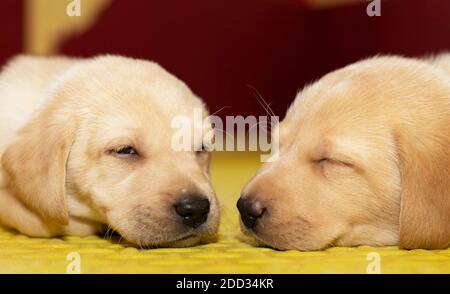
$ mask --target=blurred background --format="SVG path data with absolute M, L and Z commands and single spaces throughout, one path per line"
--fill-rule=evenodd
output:
M 226 106 L 218 115 L 262 115 L 266 112 L 257 102 L 252 88 L 256 89 L 271 105 L 276 114 L 282 117 L 299 89 L 328 72 L 364 57 L 380 53 L 401 54 L 409 56 L 418 56 L 450 49 L 450 0 L 391 0 L 381 1 L 381 16 L 369 17 L 365 10 L 371 1 L 363 0 L 133 0 L 1 0 L 0 5 L 0 65 L 4 64 L 8 58 L 19 53 L 43 55 L 61 54 L 75 56 L 89 56 L 105 53 L 111 53 L 154 60 L 182 79 L 200 96 L 205 100 L 212 113 Z M 80 16 L 68 16 L 67 7 L 75 2 L 81 3 Z
M 271 106 L 276 115 L 283 117 L 298 90 L 330 71 L 375 54 L 400 54 L 408 56 L 421 56 L 450 49 L 450 0 L 381 0 L 381 16 L 367 16 L 366 8 L 373 1 L 361 0 L 77 0 L 0 0 L 0 67 L 15 54 L 89 56 L 110 53 L 154 60 L 183 80 L 200 96 L 204 99 L 212 112 L 219 111 L 218 115 L 265 115 L 266 111 L 255 98 L 255 88 Z M 335 249 L 318 253 L 280 252 L 264 248 L 254 248 L 242 242 L 243 237 L 239 231 L 236 203 L 242 188 L 261 164 L 258 152 L 218 152 L 213 155 L 212 182 L 222 204 L 222 220 L 219 243 L 191 249 L 159 249 L 151 252 L 126 250 L 94 237 L 83 239 L 72 237 L 62 240 L 32 240 L 0 232 L 2 247 L 0 254 L 0 272 L 59 272 L 66 269 L 66 256 L 69 251 L 80 251 L 83 256 L 83 272 L 99 272 L 256 273 L 366 273 L 366 254 L 374 250 L 369 247 Z M 383 254 L 383 273 L 430 273 L 449 272 L 447 251 L 435 252 L 405 253 L 389 248 L 376 250 Z M 81 3 L 80 16 L 69 16 L 66 8 L 76 2 Z

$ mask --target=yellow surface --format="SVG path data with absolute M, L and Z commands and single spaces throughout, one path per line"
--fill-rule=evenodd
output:
M 243 239 L 238 228 L 238 217 L 235 204 L 241 188 L 258 166 L 258 157 L 235 153 L 214 154 L 213 163 L 213 182 L 224 206 L 219 242 L 190 248 L 141 250 L 133 248 L 129 248 L 95 236 L 85 238 L 71 237 L 60 239 L 35 239 L 5 231 L 0 230 L 0 273 L 66 273 L 69 263 L 66 256 L 71 252 L 77 252 L 81 257 L 81 273 L 366 273 L 366 269 L 371 262 L 366 256 L 374 251 L 380 255 L 380 268 L 382 273 L 450 273 L 450 249 L 433 251 L 422 250 L 404 251 L 394 247 L 376 248 L 366 246 L 357 248 L 335 248 L 315 252 L 277 251 L 266 248 L 255 248 L 241 241 Z

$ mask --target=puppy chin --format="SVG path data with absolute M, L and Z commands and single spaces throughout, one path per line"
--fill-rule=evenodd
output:
M 201 235 L 189 235 L 187 236 L 174 241 L 168 242 L 164 242 L 159 245 L 159 247 L 180 248 L 211 243 L 217 241 L 217 234 L 205 234 Z
M 160 246 L 160 247 L 177 248 L 192 247 L 190 246 L 199 245 L 197 244 L 201 243 L 201 237 L 199 236 L 187 236 L 189 237 L 182 238 L 179 240 L 163 243 Z
M 123 238 L 124 242 L 121 242 L 123 245 L 132 247 L 149 249 L 158 248 L 180 248 L 189 247 L 197 245 L 211 243 L 217 240 L 217 233 L 190 234 L 166 240 L 160 238 L 152 240 L 136 240 L 130 239 L 123 235 L 119 233 Z
M 243 241 L 253 246 L 258 247 L 265 247 L 277 250 L 281 250 L 281 251 L 294 249 L 299 250 L 303 250 L 301 249 L 296 248 L 289 246 L 283 246 L 286 244 L 281 244 L 278 242 L 273 242 L 267 239 L 271 239 L 272 238 L 267 238 L 267 236 L 261 236 L 255 232 L 251 231 L 243 226 L 241 226 L 242 231 L 244 235 L 242 241 Z
M 251 245 L 258 247 L 266 247 L 282 251 L 291 250 L 304 251 L 308 251 L 321 250 L 326 248 L 328 246 L 320 246 L 316 245 L 312 246 L 304 244 L 299 244 L 295 242 L 291 242 L 287 240 L 282 242 L 278 236 L 271 235 L 271 236 L 267 235 L 256 230 L 254 231 L 249 229 L 240 221 L 241 232 L 242 231 L 244 235 L 243 241 Z
M 277 249 L 261 239 L 256 233 L 249 229 L 240 221 L 240 227 L 242 232 L 244 236 L 241 236 L 243 241 L 246 243 L 256 247 L 268 247 Z

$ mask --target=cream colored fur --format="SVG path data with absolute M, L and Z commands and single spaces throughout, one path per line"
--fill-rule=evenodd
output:
M 277 161 L 265 164 L 243 190 L 242 197 L 259 201 L 267 209 L 252 231 L 243 228 L 262 242 L 281 249 L 318 250 L 329 246 L 384 245 L 398 245 L 403 248 L 447 248 L 450 241 L 450 54 L 444 54 L 423 60 L 391 56 L 379 56 L 363 60 L 328 74 L 299 93 L 279 126 L 280 138 L 280 156 Z
M 1 158 L 0 179 L 0 223 L 31 236 L 47 237 L 63 235 L 87 235 L 100 232 L 105 225 L 110 226 L 130 242 L 141 245 L 158 246 L 188 246 L 210 238 L 216 233 L 219 221 L 219 209 L 215 194 L 210 184 L 208 171 L 209 155 L 192 152 L 178 152 L 171 148 L 171 137 L 175 130 L 171 128 L 171 119 L 178 115 L 192 116 L 194 108 L 202 109 L 207 116 L 203 103 L 183 83 L 155 63 L 116 56 L 101 56 L 89 59 L 43 58 L 20 56 L 11 61 L 0 74 L 0 154 Z M 197 229 L 187 228 L 177 221 L 173 211 L 173 205 L 177 198 L 186 193 L 200 193 L 207 196 L 211 203 L 208 221 Z M 137 148 L 140 156 L 137 160 L 115 156 L 111 152 L 123 146 L 130 145 Z

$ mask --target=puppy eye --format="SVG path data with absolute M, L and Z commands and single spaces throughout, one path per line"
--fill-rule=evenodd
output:
M 331 162 L 332 161 L 328 158 L 324 158 L 314 161 L 318 164 L 322 164 Z
M 314 160 L 314 165 L 321 169 L 323 169 L 329 166 L 333 165 L 333 161 L 329 158 L 320 158 L 322 159 Z
M 131 155 L 137 155 L 137 151 L 132 147 L 131 146 L 127 146 L 127 147 L 122 148 L 118 150 L 117 151 L 118 154 Z
M 330 164 L 338 166 L 349 167 L 353 167 L 353 164 L 346 162 L 338 160 L 331 158 L 322 158 L 318 160 L 315 160 L 315 163 L 321 166 L 325 165 Z
M 134 157 L 139 156 L 139 155 L 135 148 L 131 146 L 124 146 L 116 149 L 110 150 L 109 154 L 110 153 L 118 156 L 125 157 Z

